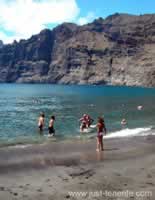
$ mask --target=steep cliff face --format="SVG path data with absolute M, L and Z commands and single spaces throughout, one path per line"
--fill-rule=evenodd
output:
M 155 15 L 148 15 L 136 16 L 124 14 L 116 14 L 104 19 L 100 18 L 89 24 L 83 26 L 79 26 L 69 23 L 65 23 L 52 30 L 43 30 L 40 34 L 32 36 L 29 40 L 22 40 L 9 45 L 5 45 L 0 48 L 0 82 L 44 82 L 70 84 L 101 84 L 124 85 L 151 86 L 155 86 Z
M 4 41 L 0 40 L 0 48 L 4 47 L 3 46 L 3 42 Z
M 19 43 L 15 42 L 12 44 L 3 46 L 3 47 L 0 51 L 0 81 L 3 82 L 38 82 L 44 79 L 44 76 L 47 76 L 49 69 L 49 65 L 51 61 L 51 54 L 53 46 L 53 35 L 52 35 L 50 30 L 44 30 L 38 35 L 33 36 L 28 40 L 21 40 Z

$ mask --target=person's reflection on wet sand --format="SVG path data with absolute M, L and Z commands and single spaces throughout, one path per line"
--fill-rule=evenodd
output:
M 101 152 L 96 152 L 96 160 L 99 161 L 103 161 L 104 159 L 104 152 L 103 151 Z

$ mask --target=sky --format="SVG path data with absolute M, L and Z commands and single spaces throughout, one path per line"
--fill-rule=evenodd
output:
M 135 15 L 150 13 L 155 13 L 155 0 L 0 0 L 0 39 L 5 43 L 10 43 L 15 40 L 26 39 L 46 28 L 53 28 L 59 24 L 66 22 L 72 22 L 81 25 L 91 22 L 95 19 L 99 17 L 105 18 L 110 15 L 116 13 L 122 13 L 137 14 Z

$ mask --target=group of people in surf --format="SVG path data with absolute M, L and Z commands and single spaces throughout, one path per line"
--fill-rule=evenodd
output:
M 80 132 L 83 133 L 90 128 L 97 128 L 97 146 L 96 150 L 98 151 L 102 151 L 104 150 L 103 145 L 103 135 L 106 135 L 106 129 L 105 122 L 103 117 L 98 117 L 98 119 L 97 124 L 93 125 L 91 124 L 95 121 L 91 118 L 91 116 L 87 114 L 83 114 L 83 116 L 79 119 L 80 125 Z M 50 121 L 49 119 L 48 132 L 48 136 L 54 136 L 55 134 L 54 124 L 55 120 L 55 116 L 51 116 Z M 41 113 L 38 120 L 38 126 L 40 134 L 42 135 L 45 122 L 45 114 L 43 113 Z M 127 123 L 127 121 L 124 117 L 121 122 L 122 128 L 126 127 Z M 137 110 L 142 110 L 143 108 L 143 106 L 141 105 L 139 106 L 137 106 Z
M 98 117 L 98 121 L 96 125 L 92 126 L 97 128 L 97 146 L 96 151 L 102 151 L 104 150 L 103 145 L 103 135 L 107 134 L 106 133 L 106 129 L 104 119 L 103 117 Z M 88 129 L 92 124 L 94 120 L 88 114 L 84 114 L 79 120 L 80 124 L 81 122 L 80 128 L 80 132 L 83 133 L 84 129 Z M 54 124 L 55 120 L 55 116 L 51 116 L 50 120 L 49 121 L 48 132 L 48 136 L 54 136 L 55 134 Z M 38 128 L 41 135 L 43 132 L 44 127 L 45 123 L 45 114 L 43 113 L 41 113 L 38 120 Z

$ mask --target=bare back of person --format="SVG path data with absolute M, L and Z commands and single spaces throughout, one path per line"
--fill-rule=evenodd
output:
M 44 131 L 43 130 L 44 125 L 45 121 L 45 119 L 43 118 L 45 118 L 44 114 L 41 114 L 38 120 L 38 127 L 40 132 Z

